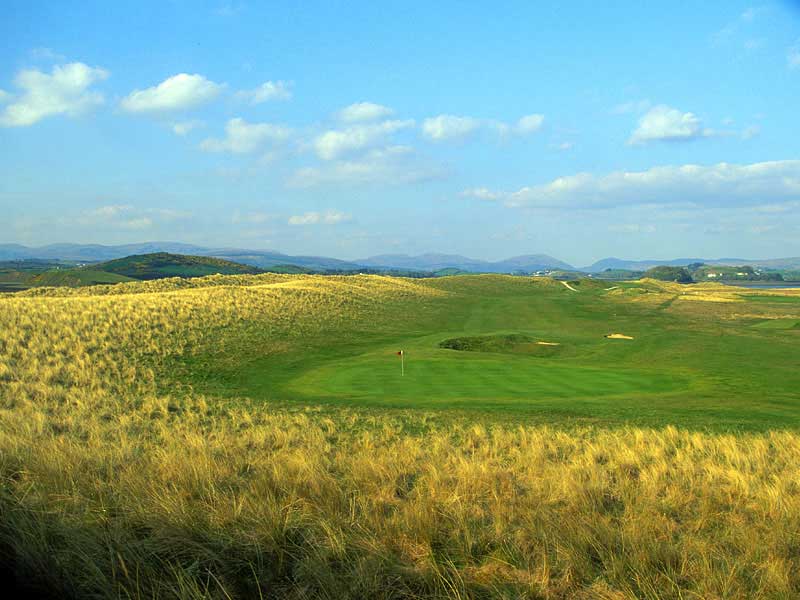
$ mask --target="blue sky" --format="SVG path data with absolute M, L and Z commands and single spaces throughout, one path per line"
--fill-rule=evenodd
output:
M 112 243 L 165 240 L 355 258 L 381 253 L 449 252 L 490 259 L 542 251 L 579 265 L 610 255 L 632 258 L 744 256 L 754 258 L 800 255 L 800 5 L 796 2 L 614 2 L 378 3 L 338 2 L 273 3 L 239 2 L 12 2 L 0 23 L 0 241 L 36 245 L 55 242 Z

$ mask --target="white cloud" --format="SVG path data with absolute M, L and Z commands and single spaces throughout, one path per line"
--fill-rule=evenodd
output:
M 387 118 L 394 113 L 393 109 L 382 105 L 369 102 L 362 102 L 352 104 L 339 111 L 338 118 L 342 121 L 348 123 L 353 123 L 371 121 Z
M 113 218 L 123 213 L 133 210 L 132 205 L 106 205 L 87 211 L 85 215 L 91 218 L 108 219 Z
M 175 134 L 180 136 L 184 136 L 191 132 L 191 131 L 204 125 L 204 121 L 194 120 L 189 121 L 177 122 L 172 124 L 171 128 Z
M 445 114 L 426 119 L 422 125 L 422 132 L 425 137 L 434 142 L 441 142 L 464 139 L 480 130 L 493 132 L 502 138 L 512 134 L 523 136 L 535 133 L 541 129 L 544 121 L 544 116 L 540 114 L 531 114 L 523 116 L 516 122 L 511 124 L 497 120 L 482 120 L 471 117 L 450 115 Z
M 10 127 L 31 125 L 49 116 L 63 114 L 70 116 L 77 116 L 104 103 L 104 96 L 100 93 L 89 89 L 92 85 L 107 78 L 109 74 L 105 69 L 90 67 L 82 63 L 77 62 L 53 67 L 49 74 L 36 69 L 21 70 L 15 77 L 14 83 L 23 93 L 7 106 L 0 115 L 0 126 Z
M 287 222 L 291 225 L 314 225 L 319 224 L 334 225 L 349 221 L 351 220 L 351 216 L 337 211 L 329 211 L 324 213 L 314 212 L 307 212 L 302 215 L 291 216 Z
M 341 185 L 365 185 L 375 183 L 386 185 L 400 185 L 441 178 L 444 174 L 443 169 L 420 164 L 413 157 L 413 150 L 406 146 L 395 146 L 387 148 L 371 150 L 364 156 L 356 160 L 337 160 L 320 167 L 308 167 L 297 170 L 288 181 L 289 187 L 307 188 L 330 184 Z
M 373 146 L 383 142 L 391 134 L 414 125 L 414 120 L 387 120 L 379 123 L 356 125 L 340 130 L 330 130 L 320 135 L 314 140 L 313 145 L 318 156 L 324 160 L 333 160 L 344 154 Z
M 155 209 L 147 209 L 146 213 L 157 216 L 159 220 L 168 222 L 192 218 L 193 212 L 174 209 L 164 208 L 157 208 Z
M 655 141 L 685 141 L 713 135 L 711 131 L 704 128 L 701 120 L 691 112 L 683 112 L 665 105 L 659 105 L 652 108 L 640 118 L 637 129 L 633 133 L 629 140 L 629 144 L 640 144 Z
M 254 212 L 242 213 L 238 210 L 235 210 L 232 216 L 232 224 L 248 224 L 252 225 L 265 223 L 273 219 L 274 215 L 261 212 Z
M 207 79 L 203 75 L 181 73 L 168 78 L 156 86 L 141 90 L 135 90 L 120 102 L 120 106 L 127 111 L 137 113 L 153 113 L 183 110 L 193 108 L 213 100 L 220 92 L 224 86 Z
M 193 215 L 189 212 L 166 208 L 147 208 L 141 209 L 129 204 L 110 204 L 83 211 L 79 216 L 70 220 L 79 226 L 95 227 L 100 226 L 121 229 L 129 229 L 138 230 L 152 227 L 156 221 L 163 222 L 170 222 L 181 219 L 187 219 Z
M 288 141 L 292 134 L 291 129 L 285 126 L 266 123 L 248 123 L 241 118 L 232 118 L 226 125 L 226 135 L 225 139 L 210 138 L 203 141 L 200 146 L 204 151 L 217 152 L 248 153 L 257 151 L 268 143 L 279 144 Z
M 515 129 L 518 134 L 525 135 L 535 133 L 540 129 L 544 121 L 544 116 L 540 114 L 532 114 L 521 117 L 518 121 Z
M 797 44 L 789 48 L 787 52 L 787 64 L 790 69 L 800 69 L 800 41 Z
M 270 101 L 283 101 L 292 99 L 292 83 L 283 81 L 266 81 L 255 89 L 237 92 L 236 98 L 247 101 L 251 104 L 255 105 Z
M 127 220 L 120 223 L 121 227 L 128 229 L 133 229 L 137 230 L 144 229 L 152 227 L 153 223 L 152 219 L 148 217 L 141 217 Z
M 481 187 L 477 188 L 473 188 L 467 189 L 461 192 L 461 195 L 465 197 L 470 197 L 485 200 L 494 201 L 502 199 L 507 195 L 501 192 L 493 191 L 485 187 Z
M 62 55 L 46 47 L 38 47 L 33 49 L 29 52 L 31 59 L 38 61 L 42 61 L 63 62 L 67 59 Z
M 463 138 L 471 134 L 480 127 L 480 121 L 471 117 L 456 116 L 443 114 L 432 118 L 425 119 L 422 125 L 422 131 L 425 136 L 431 140 L 436 141 L 444 141 Z
M 790 201 L 779 203 L 757 205 L 746 209 L 750 212 L 765 214 L 771 214 L 791 212 L 800 210 L 800 200 L 796 200 L 794 201 Z
M 11 94 L 1 89 L 0 90 L 0 103 L 4 103 L 10 100 L 12 96 Z
M 506 205 L 512 207 L 565 208 L 605 208 L 619 206 L 684 204 L 688 206 L 714 206 L 726 208 L 772 204 L 777 205 L 800 198 L 800 160 L 785 160 L 741 165 L 722 163 L 709 166 L 691 165 L 655 167 L 645 171 L 633 172 L 615 172 L 600 176 L 584 173 L 561 177 L 544 184 L 522 188 L 516 192 L 508 193 L 486 191 L 492 194 L 500 194 Z

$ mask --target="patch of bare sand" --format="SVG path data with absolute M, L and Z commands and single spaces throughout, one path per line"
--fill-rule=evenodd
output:
M 574 292 L 577 292 L 578 290 L 571 286 L 568 282 L 564 281 L 559 282 L 566 287 L 568 289 Z

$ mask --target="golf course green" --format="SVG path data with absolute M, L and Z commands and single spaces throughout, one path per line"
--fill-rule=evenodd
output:
M 800 383 L 796 305 L 792 296 L 759 294 L 753 303 L 744 291 L 710 290 L 706 287 L 640 282 L 613 285 L 587 279 L 570 283 L 500 276 L 462 276 L 427 280 L 417 283 L 443 293 L 427 301 L 403 300 L 385 302 L 378 313 L 334 331 L 281 337 L 255 330 L 227 330 L 227 351 L 193 358 L 183 365 L 196 385 L 224 394 L 289 403 L 385 408 L 466 411 L 475 416 L 552 423 L 662 426 L 667 424 L 725 430 L 757 430 L 800 427 L 797 393 Z M 263 351 L 280 341 L 280 351 Z M 399 351 L 404 351 L 402 375 Z

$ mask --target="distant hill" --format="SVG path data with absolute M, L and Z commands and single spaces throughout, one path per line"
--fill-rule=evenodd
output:
M 679 283 L 692 283 L 693 279 L 691 274 L 685 267 L 675 266 L 667 266 L 663 265 L 650 268 L 643 275 L 644 278 L 648 278 Z
M 308 256 L 293 256 L 270 250 L 254 250 L 231 248 L 212 248 L 173 242 L 149 242 L 145 243 L 109 246 L 94 244 L 56 244 L 39 247 L 28 247 L 17 244 L 0 244 L 0 261 L 8 261 L 32 259 L 47 260 L 58 259 L 89 263 L 108 261 L 129 256 L 162 253 L 215 257 L 264 269 L 280 265 L 293 265 L 318 271 L 327 270 L 357 270 L 360 265 L 355 263 L 326 257 Z
M 129 256 L 92 265 L 92 270 L 114 274 L 140 280 L 148 280 L 172 277 L 198 277 L 215 274 L 256 274 L 264 271 L 259 268 L 213 257 L 174 254 L 163 252 Z
M 374 256 L 353 261 L 360 265 L 378 268 L 391 268 L 433 271 L 442 269 L 453 268 L 472 272 L 487 263 L 458 255 L 428 253 L 417 256 L 411 256 L 403 254 L 387 254 Z
M 749 265 L 766 269 L 783 270 L 795 270 L 800 269 L 800 257 L 791 257 L 776 259 L 754 259 L 732 258 L 709 259 L 697 258 L 682 258 L 667 260 L 629 260 L 614 258 L 608 258 L 600 260 L 589 266 L 583 268 L 582 271 L 596 273 L 610 269 L 616 269 L 636 271 L 643 271 L 658 266 L 668 266 L 685 267 L 695 263 L 701 263 L 714 266 L 730 266 Z
M 8 270 L 12 270 L 24 272 L 39 272 L 52 269 L 65 268 L 71 268 L 77 266 L 75 262 L 51 260 L 27 259 L 20 259 L 16 260 L 0 260 L 0 271 Z
M 313 256 L 293 256 L 274 251 L 263 251 L 228 249 L 207 249 L 197 253 L 201 255 L 212 256 L 273 271 L 275 267 L 290 265 L 301 267 L 314 272 L 325 271 L 357 271 L 361 265 L 356 263 L 332 258 Z
M 491 263 L 495 268 L 497 272 L 502 272 L 525 271 L 530 272 L 542 270 L 553 270 L 576 271 L 576 268 L 567 263 L 545 254 L 533 254 L 514 257 L 493 263 Z
M 0 244 L 0 260 L 41 259 L 78 261 L 79 262 L 96 262 L 105 261 L 132 255 L 165 252 L 180 254 L 203 254 L 197 251 L 203 248 L 189 244 L 170 242 L 148 242 L 146 243 L 108 246 L 97 244 L 55 244 L 39 247 L 28 247 L 17 244 Z
M 695 263 L 717 266 L 750 265 L 764 269 L 800 271 L 800 257 L 769 259 L 722 258 L 718 259 L 690 258 L 679 258 L 667 260 L 628 260 L 611 257 L 600 260 L 589 266 L 578 269 L 560 260 L 545 254 L 522 255 L 498 261 L 489 261 L 471 258 L 460 255 L 431 253 L 414 256 L 402 254 L 384 254 L 351 261 L 321 256 L 293 256 L 273 250 L 256 250 L 236 248 L 214 248 L 174 242 L 146 242 L 146 243 L 109 246 L 94 244 L 55 244 L 39 247 L 28 247 L 18 244 L 0 244 L 0 261 L 13 261 L 35 259 L 49 261 L 55 260 L 88 263 L 103 262 L 134 255 L 165 253 L 218 258 L 267 270 L 283 269 L 288 265 L 310 272 L 358 272 L 365 269 L 376 269 L 380 272 L 401 271 L 434 273 L 446 269 L 454 269 L 458 272 L 519 273 L 530 273 L 538 271 L 559 271 L 599 273 L 608 269 L 641 272 L 656 266 L 686 266 Z
M 533 272 L 543 270 L 576 270 L 571 265 L 547 255 L 542 254 L 518 256 L 500 261 L 493 262 L 473 259 L 459 255 L 437 254 L 429 254 L 414 256 L 395 254 L 380 255 L 354 261 L 359 264 L 372 267 L 421 270 L 434 272 L 446 269 L 455 269 L 466 272 L 508 273 L 517 272 Z
M 660 266 L 679 267 L 684 267 L 694 263 L 701 263 L 710 264 L 714 262 L 699 258 L 682 258 L 667 260 L 628 260 L 610 257 L 600 260 L 589 266 L 585 267 L 581 270 L 586 272 L 595 273 L 607 270 L 645 271 L 652 268 Z
M 533 272 L 541 270 L 576 270 L 571 265 L 547 255 L 542 254 L 518 256 L 500 261 L 492 262 L 455 255 L 430 253 L 417 256 L 399 255 L 381 255 L 353 261 L 347 261 L 328 257 L 300 255 L 294 256 L 271 250 L 254 250 L 231 248 L 211 248 L 172 242 L 148 242 L 146 243 L 114 246 L 69 244 L 56 244 L 40 247 L 28 247 L 17 244 L 0 244 L 0 260 L 20 260 L 29 259 L 52 260 L 58 259 L 85 262 L 101 262 L 137 255 L 163 253 L 213 257 L 265 269 L 291 265 L 318 272 L 326 271 L 355 272 L 364 267 L 382 270 L 397 270 L 419 272 L 433 272 L 445 269 L 454 269 L 465 272 L 489 272 L 494 273 Z

